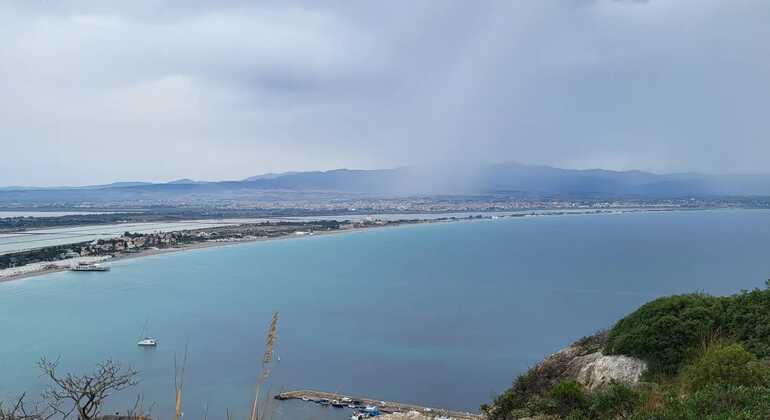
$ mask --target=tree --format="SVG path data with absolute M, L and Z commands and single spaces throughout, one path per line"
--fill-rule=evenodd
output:
M 26 394 L 22 394 L 17 398 L 15 402 L 7 407 L 4 407 L 2 402 L 0 402 L 0 420 L 47 420 L 53 416 L 53 412 L 49 410 L 42 410 L 36 405 L 29 407 L 25 404 L 25 400 Z
M 110 360 L 100 363 L 95 372 L 78 376 L 68 373 L 62 376 L 57 373 L 58 361 L 51 361 L 44 358 L 39 363 L 40 368 L 53 383 L 43 392 L 43 397 L 52 410 L 66 418 L 74 412 L 78 414 L 79 420 L 90 420 L 97 417 L 106 399 L 115 393 L 136 385 L 136 379 L 137 372 L 130 367 L 124 368 L 118 363 Z

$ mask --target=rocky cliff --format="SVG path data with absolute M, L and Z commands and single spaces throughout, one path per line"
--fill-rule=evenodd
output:
M 523 414 L 534 411 L 527 408 L 540 403 L 547 398 L 553 387 L 563 381 L 572 380 L 579 383 L 588 391 L 596 391 L 614 382 L 633 386 L 638 384 L 647 367 L 644 361 L 631 357 L 616 355 L 607 355 L 603 353 L 607 340 L 607 332 L 602 332 L 586 337 L 547 357 L 515 380 L 512 387 L 499 397 L 492 406 L 483 406 L 484 412 L 491 418 L 520 418 L 508 413 L 512 410 L 519 411 Z
M 638 384 L 642 375 L 647 369 L 646 363 L 641 360 L 632 357 L 613 355 L 604 355 L 602 349 L 607 335 L 603 332 L 579 341 L 549 356 L 533 368 L 535 374 L 545 381 L 552 383 L 567 379 L 573 379 L 590 390 L 594 390 L 615 382 L 631 385 Z

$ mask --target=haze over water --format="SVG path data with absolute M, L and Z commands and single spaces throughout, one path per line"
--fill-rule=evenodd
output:
M 532 364 L 578 338 L 606 327 L 639 305 L 658 296 L 691 291 L 726 294 L 763 285 L 770 272 L 767 245 L 770 241 L 770 210 L 731 210 L 576 216 L 547 216 L 405 227 L 205 249 L 117 262 L 110 273 L 59 273 L 0 284 L 0 335 L 11 338 L 0 346 L 3 373 L 0 377 L 0 400 L 24 390 L 36 395 L 42 382 L 34 365 L 40 356 L 60 357 L 63 371 L 87 369 L 109 357 L 132 365 L 141 372 L 138 391 L 157 404 L 153 412 L 158 418 L 167 418 L 173 407 L 173 357 L 189 349 L 185 395 L 187 416 L 199 417 L 206 402 L 210 413 L 224 413 L 226 407 L 245 415 L 249 405 L 271 311 L 280 311 L 278 350 L 279 363 L 273 368 L 272 389 L 313 388 L 397 401 L 475 411 Z M 318 409 L 303 403 L 277 403 L 286 418 L 349 418 L 348 410 Z M 134 345 L 146 320 L 161 346 L 145 351 Z M 112 400 L 120 408 L 134 398 L 130 393 Z

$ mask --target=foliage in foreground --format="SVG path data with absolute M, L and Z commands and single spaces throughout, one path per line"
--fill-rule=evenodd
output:
M 697 392 L 713 384 L 753 387 L 762 386 L 770 381 L 770 365 L 766 362 L 760 361 L 751 353 L 747 351 L 739 344 L 718 344 L 709 346 L 701 356 L 694 360 L 691 364 L 684 368 L 681 377 L 683 387 L 687 390 Z
M 652 374 L 675 375 L 701 347 L 703 343 L 718 337 L 723 337 L 741 343 L 748 351 L 761 358 L 770 357 L 770 289 L 756 289 L 731 296 L 717 297 L 701 294 L 680 295 L 657 299 L 644 305 L 617 323 L 610 331 L 606 347 L 606 353 L 633 356 L 647 361 Z
M 55 419 L 102 420 L 109 418 L 144 420 L 151 419 L 149 411 L 145 411 L 143 397 L 139 395 L 134 406 L 123 415 L 109 416 L 102 416 L 102 409 L 108 398 L 114 394 L 132 387 L 136 385 L 138 372 L 130 367 L 124 367 L 118 362 L 108 360 L 99 364 L 94 372 L 76 375 L 72 373 L 61 374 L 58 369 L 60 361 L 42 358 L 38 365 L 50 383 L 42 394 L 42 401 L 28 405 L 25 394 L 21 394 L 12 404 L 5 404 L 0 399 L 0 420 L 51 420 Z M 271 414 L 269 392 L 263 392 L 262 387 L 271 375 L 271 366 L 273 362 L 273 353 L 277 340 L 279 313 L 274 311 L 268 330 L 263 357 L 249 420 L 262 420 L 269 419 Z M 180 367 L 174 357 L 175 385 L 175 420 L 179 420 L 183 417 L 182 404 L 183 379 L 187 357 L 187 349 Z M 230 419 L 231 415 L 229 409 L 226 413 L 226 418 Z M 207 407 L 203 419 L 208 418 Z
M 643 306 L 616 324 L 609 333 L 604 349 L 605 353 L 630 355 L 647 361 L 650 368 L 646 381 L 635 388 L 615 383 L 595 392 L 589 392 L 574 381 L 569 380 L 554 384 L 544 380 L 543 372 L 533 369 L 517 378 L 512 387 L 494 399 L 491 405 L 482 407 L 489 420 L 508 420 L 540 415 L 569 419 L 633 419 L 637 420 L 724 419 L 770 419 L 770 320 L 770 288 L 762 290 L 747 291 L 728 297 L 715 297 L 702 294 L 681 295 L 658 299 Z

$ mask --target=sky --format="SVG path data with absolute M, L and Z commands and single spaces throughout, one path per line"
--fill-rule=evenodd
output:
M 765 0 L 699 0 L 309 1 L 8 0 L 0 3 L 0 185 L 81 185 L 130 180 L 230 180 L 268 172 L 346 168 L 368 169 L 414 165 L 499 162 L 511 161 L 573 168 L 638 169 L 656 172 L 767 173 L 770 163 L 770 3 Z

